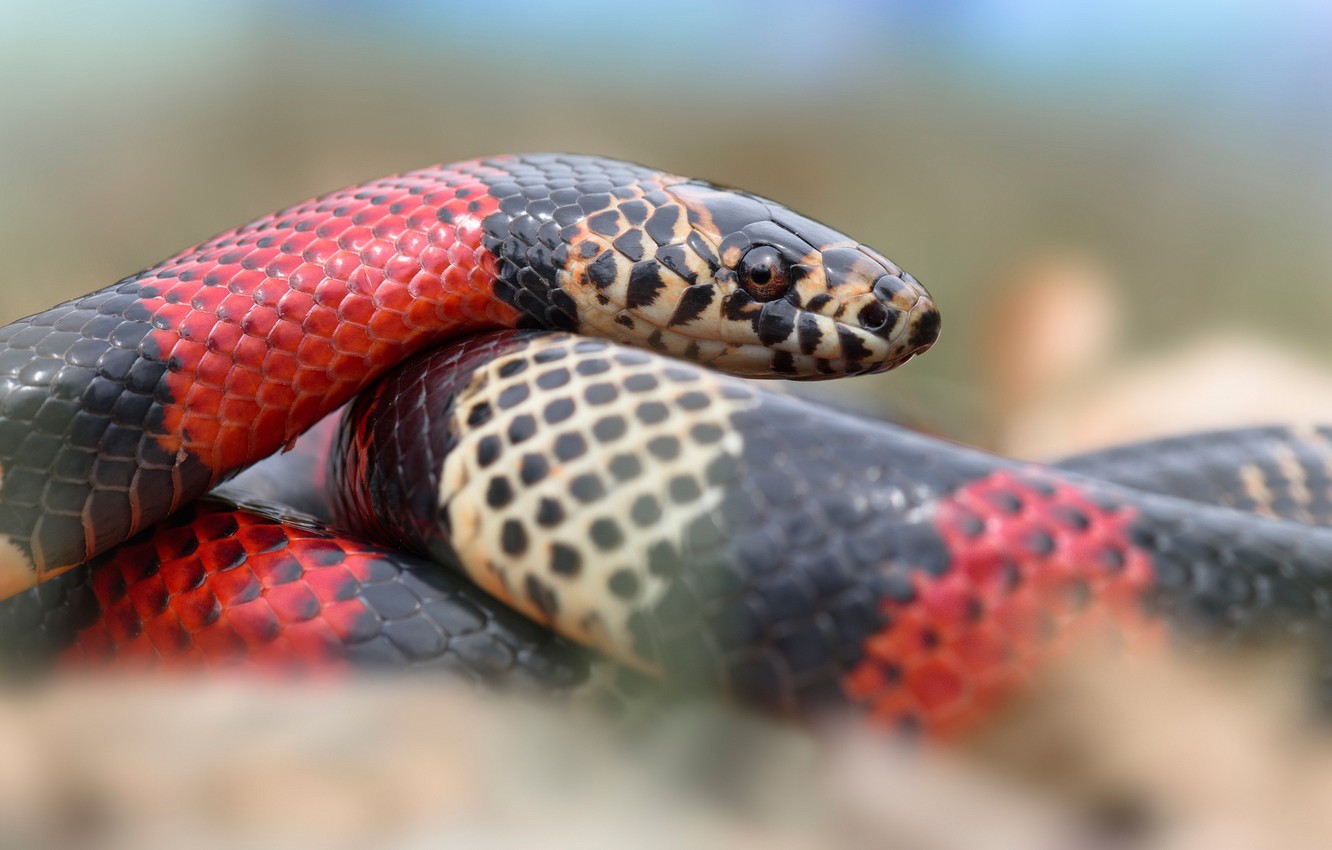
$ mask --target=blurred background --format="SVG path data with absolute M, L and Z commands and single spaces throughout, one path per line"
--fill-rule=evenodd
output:
M 1332 416 L 1332 6 L 1317 1 L 1127 0 L 1098 7 L 1045 0 L 820 0 L 443 3 L 282 0 L 216 2 L 0 3 L 0 323 L 107 284 L 208 236 L 308 196 L 396 171 L 504 151 L 565 150 L 605 154 L 746 188 L 777 199 L 879 248 L 929 286 L 946 317 L 940 345 L 898 373 L 799 389 L 1013 454 L 1042 458 L 1139 437 L 1223 425 Z M 368 847 L 408 810 L 427 835 L 445 790 L 500 823 L 513 823 L 513 775 L 495 766 L 481 784 L 468 753 L 477 712 L 453 718 L 429 704 L 402 729 L 402 750 L 383 750 L 365 730 L 392 731 L 405 718 L 395 692 L 375 691 L 380 703 L 340 725 L 326 700 L 280 715 L 272 737 L 232 750 L 275 715 L 250 716 L 247 701 L 179 705 L 170 726 L 164 698 L 120 705 L 120 719 L 90 722 L 79 710 L 108 711 L 106 694 L 75 692 L 62 715 L 44 702 L 0 704 L 0 835 L 14 836 L 15 822 L 59 827 L 54 836 L 104 837 L 123 811 L 270 828 L 266 802 L 311 804 L 272 818 Z M 1173 669 L 1156 688 L 1112 678 L 1073 713 L 1106 733 L 1104 758 L 1064 749 L 1049 756 L 1057 765 L 1115 765 L 1089 809 L 1113 831 L 1158 818 L 1189 827 L 1169 847 L 1326 846 L 1273 839 L 1275 824 L 1332 833 L 1325 816 L 1332 744 L 1293 737 L 1307 717 L 1247 711 L 1231 690 L 1196 689 L 1197 705 L 1170 689 L 1182 676 Z M 920 765 L 887 763 L 834 780 L 821 822 L 854 830 L 844 843 L 813 827 L 807 845 L 727 822 L 713 844 L 658 833 L 662 846 L 784 846 L 861 846 L 864 836 L 935 837 L 895 846 L 1069 846 L 1063 808 L 1051 815 L 1046 797 L 1013 802 L 1009 769 L 981 774 L 979 797 L 998 801 L 1002 815 L 977 817 L 973 780 L 920 783 Z M 154 752 L 196 757 L 193 744 L 212 745 L 197 787 L 151 765 Z M 544 815 L 482 846 L 525 846 L 551 837 Z M 809 795 L 777 794 L 780 834 Z M 1113 697 L 1155 692 L 1144 713 L 1127 715 Z M 216 810 L 173 809 L 169 795 L 210 802 L 229 790 Z M 566 846 L 641 846 L 641 820 L 620 841 Z M 484 739 L 510 743 L 512 725 L 492 720 Z M 809 778 L 800 741 L 789 770 L 768 773 Z M 567 782 L 563 748 L 548 775 Z M 99 774 L 95 741 L 115 767 Z M 1313 823 L 1286 815 L 1302 802 Z
M 827 2 L 559 2 L 458 3 L 277 0 L 187 4 L 133 0 L 117 4 L 0 2 L 0 242 L 5 258 L 0 317 L 6 321 L 113 281 L 207 236 L 316 193 L 399 170 L 495 152 L 568 149 L 620 157 L 765 193 L 881 249 L 928 285 L 945 311 L 945 335 L 935 350 L 900 373 L 812 391 L 1016 454 L 1044 456 L 1148 434 L 1256 420 L 1331 416 L 1327 322 L 1332 313 L 1332 8 L 1313 0 L 1285 3 L 1127 0 L 1098 9 L 1044 0 L 831 0 Z

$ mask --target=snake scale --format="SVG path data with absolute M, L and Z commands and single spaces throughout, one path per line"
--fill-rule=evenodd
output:
M 14 597 L 0 609 L 9 660 L 308 668 L 338 665 L 439 669 L 572 691 L 589 680 L 595 662 L 576 643 L 667 680 L 795 715 L 850 708 L 886 725 L 944 734 L 973 727 L 1058 653 L 1090 634 L 1137 645 L 1321 633 L 1332 618 L 1332 532 L 1287 511 L 1235 504 L 1226 493 L 1102 474 L 1125 463 L 1094 456 L 1047 467 L 1011 461 L 774 393 L 742 377 L 833 377 L 889 370 L 933 345 L 939 316 L 925 289 L 880 253 L 784 207 L 750 194 L 597 157 L 534 155 L 479 160 L 377 180 L 262 218 L 100 291 L 0 329 L 0 530 L 6 542 L 0 576 Z M 254 505 L 196 499 L 238 469 L 270 455 L 355 396 L 346 413 L 305 439 L 314 457 L 336 440 L 324 479 L 327 525 Z M 298 450 L 271 462 L 280 480 L 303 454 Z

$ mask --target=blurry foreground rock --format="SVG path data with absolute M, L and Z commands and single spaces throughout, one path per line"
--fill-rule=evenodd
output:
M 378 682 L 370 686 L 316 684 L 92 682 L 0 695 L 0 846 L 31 848 L 278 847 L 689 848 L 792 849 L 869 847 L 1041 850 L 1045 848 L 1312 848 L 1332 845 L 1332 739 L 1304 713 L 1304 701 L 1280 664 L 1124 664 L 1081 658 L 1045 678 L 1034 694 L 980 740 L 959 748 L 933 748 L 896 741 L 848 723 L 807 732 L 716 708 L 683 706 L 632 732 L 609 728 L 589 715 L 443 688 Z

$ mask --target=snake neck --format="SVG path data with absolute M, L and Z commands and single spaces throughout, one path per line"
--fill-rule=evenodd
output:
M 274 214 L 216 238 L 123 282 L 118 290 L 137 298 L 136 310 L 150 329 L 138 348 L 142 357 L 165 368 L 158 386 L 161 407 L 159 444 L 164 452 L 184 451 L 218 475 L 273 452 L 350 398 L 392 364 L 430 342 L 462 333 L 516 325 L 522 312 L 496 295 L 496 257 L 487 250 L 484 220 L 498 212 L 499 202 L 486 191 L 498 173 L 479 164 L 423 170 L 362 184 Z

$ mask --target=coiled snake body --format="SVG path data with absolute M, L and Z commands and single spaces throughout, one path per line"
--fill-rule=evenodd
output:
M 587 657 L 513 612 L 651 673 L 797 714 L 851 704 L 881 722 L 946 732 L 971 726 L 1072 640 L 1107 631 L 1132 643 L 1306 632 L 1331 620 L 1332 532 L 1131 489 L 1070 472 L 1019 464 L 801 402 L 654 352 L 654 348 L 746 375 L 832 375 L 888 369 L 934 342 L 938 317 L 920 286 L 880 255 L 766 200 L 599 159 L 530 157 L 492 160 L 380 181 L 262 220 L 107 290 L 0 331 L 8 394 L 0 403 L 6 535 L 43 577 L 106 547 L 190 500 L 234 468 L 273 451 L 414 349 L 448 334 L 525 324 L 601 335 L 605 340 L 523 330 L 475 336 L 417 356 L 357 399 L 346 415 L 328 488 L 334 521 L 354 538 L 214 502 L 200 504 L 0 610 L 14 656 L 37 658 L 66 646 L 66 658 L 302 666 L 349 662 L 440 667 L 573 689 L 589 677 Z M 73 409 L 47 458 L 25 447 L 26 434 L 50 434 L 41 411 L 60 400 Z M 396 550 L 459 566 L 486 594 L 451 573 Z M 108 422 L 93 440 L 81 417 Z

